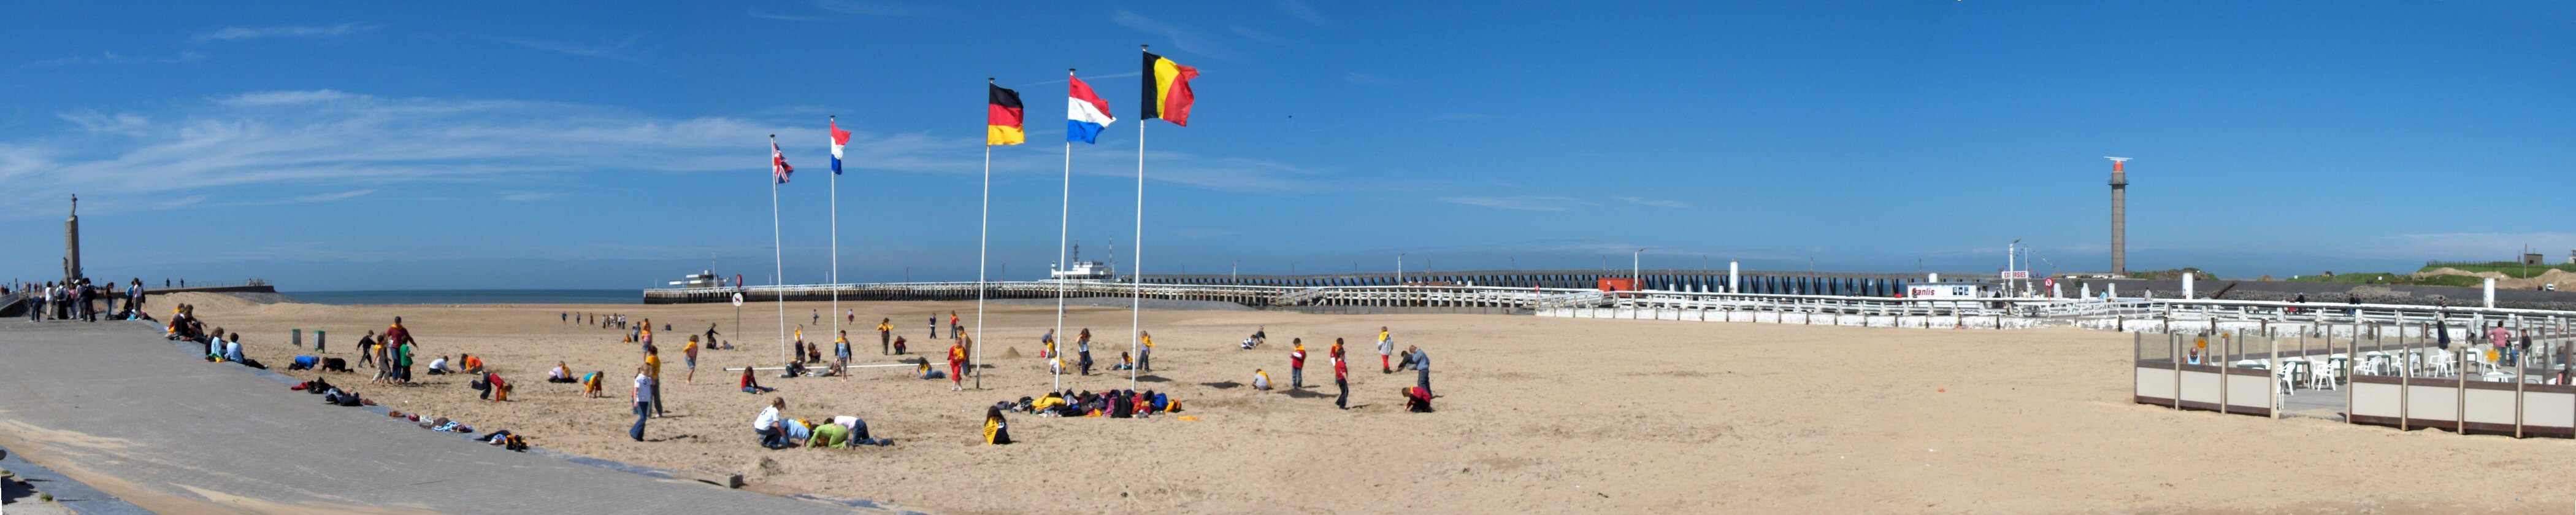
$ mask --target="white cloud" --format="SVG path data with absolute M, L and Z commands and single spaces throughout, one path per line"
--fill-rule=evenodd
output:
M 1646 199 L 1638 197 L 1618 197 L 1619 200 L 1634 204 L 1659 207 L 1680 208 L 1686 208 L 1691 206 L 1688 203 L 1674 200 L 1664 200 Z
M 349 199 L 373 193 L 375 189 L 362 189 L 335 193 L 321 194 L 298 197 L 293 200 L 297 202 L 323 202 Z
M 1496 197 L 1454 196 L 1435 199 L 1442 202 L 1509 210 L 1558 211 L 1565 211 L 1569 205 L 1574 204 L 1573 198 L 1546 196 L 1508 196 Z
M 1124 10 L 1117 10 L 1111 20 L 1121 26 L 1137 31 L 1160 34 L 1171 41 L 1172 46 L 1184 51 L 1217 58 L 1232 59 L 1234 54 L 1230 49 L 1194 31 L 1185 30 L 1136 13 Z
M 184 51 L 172 57 L 145 57 L 124 55 L 111 51 L 104 51 L 98 56 L 73 56 L 29 63 L 29 67 L 77 65 L 124 64 L 167 64 L 192 63 L 204 60 L 204 56 L 192 51 Z
M 792 161 L 822 171 L 822 130 L 811 123 L 779 124 L 734 117 L 661 117 L 610 106 L 531 101 L 377 97 L 329 90 L 255 92 L 178 103 L 167 112 L 103 114 L 90 111 L 61 114 L 66 129 L 54 135 L 0 141 L 0 184 L 9 184 L 12 195 L 0 196 L 0 219 L 53 212 L 52 200 L 78 191 L 83 197 L 166 210 L 172 197 L 240 187 L 338 188 L 347 197 L 366 195 L 389 184 L 435 182 L 535 183 L 588 174 L 735 172 L 760 169 L 768 134 L 778 134 Z M 1196 189 L 1276 193 L 1314 190 L 1317 171 L 1276 161 L 1156 151 L 1146 154 L 1149 179 Z M 855 170 L 955 174 L 979 174 L 981 137 L 872 132 L 855 135 L 847 164 Z M 1128 176 L 1137 170 L 1133 146 L 1102 145 L 1077 151 L 1076 170 L 1086 174 Z M 1012 147 L 995 156 L 996 172 L 1054 175 L 1062 165 L 1060 153 Z M 507 190 L 488 196 L 506 201 L 545 201 L 561 194 Z M 321 194 L 300 201 L 337 200 Z
M 226 41 L 277 38 L 328 39 L 374 30 L 377 26 L 354 23 L 345 23 L 328 27 L 298 26 L 246 27 L 234 26 L 195 35 L 191 40 L 200 43 L 215 41 Z
M 849 0 L 817 0 L 814 5 L 819 9 L 844 14 L 864 16 L 899 17 L 922 16 L 932 14 L 934 10 L 922 7 L 864 2 Z
M 1322 15 L 1311 6 L 1300 0 L 1275 0 L 1275 5 L 1283 11 L 1292 16 L 1318 26 L 1329 27 L 1334 24 Z

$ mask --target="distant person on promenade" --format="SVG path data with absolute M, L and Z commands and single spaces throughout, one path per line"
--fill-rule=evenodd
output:
M 1302 338 L 1292 338 L 1292 349 L 1289 354 L 1292 372 L 1292 389 L 1302 388 L 1302 369 L 1307 356 L 1305 348 L 1302 343 Z
M 649 345 L 644 348 L 643 366 L 653 381 L 652 388 L 652 405 L 654 416 L 658 418 L 664 415 L 664 403 L 663 398 L 659 391 L 659 373 L 662 367 L 662 361 L 658 356 L 658 348 Z
M 1394 370 L 1389 362 L 1394 350 L 1394 344 L 1391 339 L 1391 334 L 1386 326 L 1382 326 L 1377 341 L 1377 349 L 1381 356 L 1382 374 L 1391 374 Z
M 651 415 L 651 406 L 657 401 L 654 392 L 656 388 L 655 381 L 645 366 L 639 366 L 633 381 L 634 387 L 631 394 L 632 410 L 637 417 L 629 432 L 632 439 L 639 442 L 643 441 L 643 434 L 647 418 Z
M 687 371 L 683 381 L 689 384 L 694 384 L 694 372 L 696 368 L 700 343 L 697 336 L 691 335 L 684 349 L 684 361 Z
M 892 337 L 891 333 L 893 326 L 891 327 L 890 316 L 882 320 L 877 329 L 880 333 L 881 347 L 881 355 L 889 355 L 893 354 L 891 345 Z

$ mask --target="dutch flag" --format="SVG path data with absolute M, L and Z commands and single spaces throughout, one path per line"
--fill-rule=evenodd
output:
M 1116 120 L 1110 113 L 1109 106 L 1095 94 L 1087 84 L 1077 78 L 1071 78 L 1069 92 L 1069 107 L 1067 141 L 1077 141 L 1096 144 L 1096 139 L 1101 131 Z

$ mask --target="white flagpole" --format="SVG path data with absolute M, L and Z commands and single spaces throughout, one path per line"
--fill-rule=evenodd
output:
M 984 173 L 982 192 L 982 220 L 979 225 L 978 298 L 976 324 L 974 335 L 973 359 L 968 365 L 975 368 L 976 388 L 980 390 L 981 367 L 980 350 L 984 340 L 986 283 L 987 259 L 989 232 L 990 164 L 992 146 L 989 141 L 985 148 Z M 988 77 L 988 89 L 993 79 Z
M 1064 360 L 1062 353 L 1067 346 L 1063 321 L 1066 309 L 1067 284 L 1061 276 L 1049 278 L 1058 282 L 1059 296 L 1053 335 L 1055 348 L 1050 357 L 1054 383 L 1053 391 L 1061 391 L 1061 371 Z M 1063 202 L 1060 213 L 1059 259 L 1055 268 L 1059 272 L 1069 267 L 1067 249 L 1069 242 L 1070 137 L 1065 140 Z M 1069 82 L 1073 77 L 1074 69 L 1068 68 Z
M 834 166 L 830 179 L 830 199 L 831 263 L 831 270 L 828 275 L 831 283 L 831 310 L 840 311 L 837 305 L 838 281 L 837 252 L 837 177 L 840 173 L 839 166 L 839 155 L 832 156 Z M 827 334 L 837 340 L 841 321 L 840 314 L 836 313 L 833 316 L 832 332 Z M 827 145 L 832 144 L 831 135 L 827 133 Z M 846 371 L 841 371 L 843 381 L 847 379 Z M 836 115 L 830 118 L 836 122 Z
M 782 364 L 788 359 L 787 332 L 784 321 L 784 306 L 785 302 L 783 284 L 783 239 L 779 230 L 778 198 L 777 187 L 779 183 L 777 165 L 774 161 L 773 166 L 773 175 L 770 179 L 773 201 L 773 246 L 775 263 L 773 285 L 779 287 L 774 293 L 778 308 L 779 334 L 779 344 L 782 354 Z M 771 135 L 773 144 L 774 160 L 776 151 L 775 134 Z
M 1139 343 L 1141 338 L 1141 280 L 1144 269 L 1141 257 L 1141 230 L 1143 222 L 1145 129 L 1144 118 L 1140 116 L 1136 124 L 1139 129 L 1139 143 L 1137 157 L 1136 207 L 1134 257 L 1135 268 L 1130 272 L 1133 295 L 1131 303 L 1131 356 L 1137 356 L 1137 364 L 1145 363 Z M 1131 383 L 1130 391 L 1136 387 L 1139 366 L 1130 366 Z M 1156 79 L 1149 74 L 1141 79 L 1149 83 Z

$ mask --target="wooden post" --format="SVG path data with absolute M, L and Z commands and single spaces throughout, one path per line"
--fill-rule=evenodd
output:
M 2528 357 L 2528 349 L 2521 349 L 2516 355 L 2511 365 L 2514 371 L 2513 378 L 2515 385 L 2515 438 L 2523 438 L 2524 380 L 2524 362 Z M 2518 333 L 2522 333 L 2526 338 L 2529 334 L 2522 332 L 2529 330 L 2521 322 L 2521 317 L 2517 316 L 2513 320 Z M 2507 344 L 2512 345 L 2513 341 Z
M 2270 398 L 2273 402 L 2272 407 L 2269 411 L 2270 418 L 2276 419 L 2280 418 L 2280 413 L 2286 405 L 2284 394 L 2280 391 L 2281 383 L 2278 379 L 2271 379 L 2266 381 L 2274 395 Z M 2270 362 L 2273 367 L 2270 371 L 2277 375 L 2288 370 L 2279 359 L 2277 340 L 2266 337 L 2266 341 L 2270 351 Z M 2310 372 L 2314 373 L 2312 362 Z

